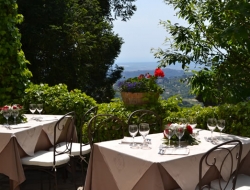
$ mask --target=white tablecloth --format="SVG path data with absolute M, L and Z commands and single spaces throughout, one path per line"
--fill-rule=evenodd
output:
M 151 139 L 151 150 L 133 149 L 126 143 L 121 143 L 121 140 L 110 141 L 98 143 L 95 144 L 93 149 L 86 179 L 85 190 L 99 190 L 107 188 L 111 188 L 119 190 L 138 190 L 142 188 L 145 190 L 153 190 L 151 189 L 163 190 L 168 189 L 166 186 L 166 182 L 164 178 L 164 172 L 168 173 L 182 190 L 194 190 L 199 180 L 198 178 L 199 174 L 199 161 L 203 154 L 216 145 L 206 141 L 204 137 L 210 137 L 210 131 L 202 130 L 199 136 L 201 142 L 199 145 L 187 146 L 189 153 L 188 155 L 162 155 L 158 154 L 160 145 L 162 142 L 163 134 L 152 134 L 147 137 Z M 243 148 L 242 159 L 246 156 L 250 149 L 250 139 L 234 136 L 233 138 L 241 139 L 243 143 Z M 219 135 L 219 133 L 214 133 L 215 137 Z M 228 136 L 233 137 L 229 135 L 223 134 L 224 137 Z M 143 137 L 138 137 L 137 142 Z M 166 170 L 162 172 L 162 166 Z M 205 170 L 209 168 L 202 168 Z

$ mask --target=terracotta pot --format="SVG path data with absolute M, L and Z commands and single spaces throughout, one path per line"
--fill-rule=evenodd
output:
M 141 105 L 149 103 L 153 103 L 157 102 L 159 97 L 159 93 L 146 93 L 148 92 L 140 93 L 125 92 L 121 92 L 122 99 L 125 105 Z

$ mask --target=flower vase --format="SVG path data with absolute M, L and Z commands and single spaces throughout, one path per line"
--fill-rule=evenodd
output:
M 123 101 L 126 106 L 137 105 L 141 105 L 151 103 L 155 103 L 157 102 L 159 97 L 159 93 L 149 92 L 134 93 L 130 92 L 121 92 L 121 96 Z

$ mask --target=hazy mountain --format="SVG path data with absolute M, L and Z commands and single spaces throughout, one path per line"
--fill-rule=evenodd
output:
M 165 75 L 165 78 L 170 78 L 183 76 L 184 75 L 190 74 L 192 73 L 187 73 L 182 70 L 178 70 L 166 68 L 164 68 L 162 69 Z M 124 78 L 128 78 L 140 76 L 138 75 L 143 74 L 150 73 L 152 75 L 154 74 L 154 70 L 138 70 L 136 71 L 124 71 L 122 74 Z

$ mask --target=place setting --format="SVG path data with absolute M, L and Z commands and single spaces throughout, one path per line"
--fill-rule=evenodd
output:
M 165 125 L 165 128 L 163 132 L 164 136 L 164 137 L 168 139 L 168 141 L 169 142 L 160 144 L 158 154 L 163 155 L 185 155 L 189 154 L 189 148 L 182 144 L 181 140 L 185 132 L 187 123 L 185 122 L 174 123 Z M 171 139 L 174 135 L 178 138 L 178 142 L 177 145 L 171 144 Z
M 124 143 L 129 144 L 130 148 L 135 149 L 145 149 L 143 150 L 151 149 L 150 145 L 151 143 L 151 139 L 145 137 L 149 134 L 150 128 L 148 123 L 140 123 L 138 128 L 138 125 L 134 124 L 129 125 L 129 135 L 130 133 L 131 137 L 124 137 L 121 141 L 121 143 Z M 138 133 L 138 131 L 141 136 L 142 137 L 136 137 L 136 136 Z

